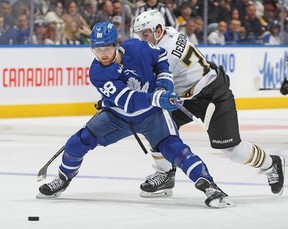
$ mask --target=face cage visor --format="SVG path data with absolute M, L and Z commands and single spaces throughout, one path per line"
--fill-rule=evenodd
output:
M 100 58 L 103 56 L 109 56 L 114 53 L 115 53 L 115 56 L 112 62 L 112 63 L 115 62 L 116 59 L 118 55 L 119 46 L 117 45 L 112 45 L 114 46 L 110 46 L 94 47 L 90 46 L 90 48 L 94 54 L 96 58 L 96 60 L 102 59 Z

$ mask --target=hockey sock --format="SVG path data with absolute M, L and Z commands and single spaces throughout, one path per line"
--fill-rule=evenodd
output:
M 75 134 L 69 138 L 65 146 L 65 151 L 62 158 L 62 164 L 60 165 L 60 169 L 68 178 L 69 179 L 73 178 L 77 173 L 79 168 L 80 167 L 84 156 L 89 150 L 93 149 L 98 145 L 98 141 L 96 137 L 86 128 L 83 128 L 80 130 Z
M 272 158 L 263 150 L 259 147 L 257 145 L 253 144 L 252 147 L 252 152 L 250 157 L 248 161 L 245 162 L 245 164 L 247 164 L 253 167 L 258 168 L 265 169 L 263 170 L 270 168 L 272 164 Z
M 162 152 L 157 152 L 151 151 L 151 154 L 153 158 L 158 169 L 159 169 L 164 172 L 167 172 L 172 169 L 172 164 L 164 158 L 164 156 L 160 153 Z
M 160 150 L 165 158 L 173 164 L 182 169 L 183 172 L 194 182 L 196 182 L 198 178 L 203 177 L 210 181 L 213 181 L 213 179 L 209 173 L 208 169 L 204 162 L 196 155 L 193 154 L 188 146 L 184 144 L 178 136 L 169 136 L 169 137 L 160 142 L 159 146 Z

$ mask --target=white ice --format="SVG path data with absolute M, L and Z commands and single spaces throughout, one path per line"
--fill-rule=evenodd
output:
M 41 182 L 37 182 L 37 174 L 39 170 L 56 152 L 64 144 L 68 137 L 84 125 L 89 117 L 75 117 L 32 118 L 20 119 L 0 119 L 0 229 L 25 229 L 29 228 L 46 229 L 74 229 L 78 228 L 87 229 L 176 229 L 199 229 L 243 229 L 247 228 L 256 229 L 276 229 L 287 228 L 288 222 L 288 187 L 287 182 L 282 196 L 272 194 L 268 185 L 266 176 L 259 174 L 257 170 L 244 165 L 233 163 L 218 150 L 212 149 L 209 144 L 207 134 L 196 124 L 186 125 L 181 131 L 182 138 L 206 163 L 215 181 L 230 197 L 237 207 L 225 209 L 211 209 L 204 205 L 205 198 L 204 194 L 195 189 L 194 184 L 179 169 L 176 176 L 176 183 L 173 196 L 168 198 L 143 199 L 139 195 L 139 186 L 146 176 L 154 172 L 151 166 L 153 161 L 150 155 L 145 155 L 133 137 L 128 138 L 108 147 L 99 147 L 88 153 L 85 158 L 79 173 L 59 199 L 51 200 L 40 200 L 35 198 L 40 185 L 53 179 L 57 172 L 61 157 L 57 158 L 49 167 L 47 179 Z M 288 109 L 275 109 L 271 110 L 238 111 L 242 139 L 257 144 L 269 153 L 288 157 Z M 28 221 L 28 216 L 40 216 L 40 221 Z M 149 146 L 142 136 L 141 138 L 148 150 Z

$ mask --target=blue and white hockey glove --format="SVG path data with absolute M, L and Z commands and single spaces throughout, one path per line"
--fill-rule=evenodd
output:
M 174 86 L 173 75 L 168 73 L 162 73 L 157 76 L 157 80 L 155 84 L 155 91 L 160 90 L 172 91 L 174 90 Z
M 159 90 L 155 92 L 154 91 L 152 98 L 151 104 L 154 106 L 160 107 L 169 111 L 170 112 L 171 112 L 178 109 L 177 105 L 172 101 L 178 100 L 179 96 L 177 93 L 170 91 Z

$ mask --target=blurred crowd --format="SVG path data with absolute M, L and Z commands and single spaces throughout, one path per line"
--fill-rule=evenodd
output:
M 215 44 L 219 45 L 232 44 L 264 44 L 275 45 L 288 44 L 288 0 L 207 0 L 207 7 L 205 8 L 204 0 L 83 0 L 37 0 L 33 1 L 27 0 L 0 0 L 0 43 L 5 45 L 22 44 L 73 45 L 88 44 L 91 31 L 95 23 L 109 20 L 114 22 L 119 33 L 119 37 L 122 41 L 127 39 L 133 37 L 133 31 L 131 26 L 135 18 L 144 11 L 151 9 L 157 9 L 162 13 L 165 18 L 167 26 L 171 26 L 187 34 L 192 43 L 196 44 Z M 206 11 L 207 17 L 204 17 Z M 204 26 L 206 30 L 204 34 Z

